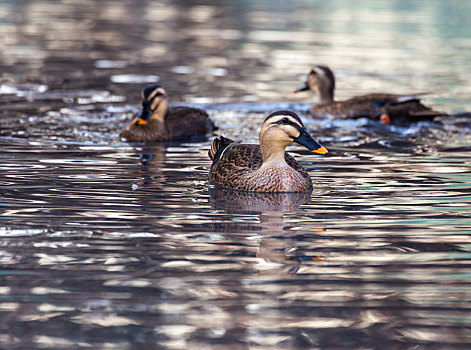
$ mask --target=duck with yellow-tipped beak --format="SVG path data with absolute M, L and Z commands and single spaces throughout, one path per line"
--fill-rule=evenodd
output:
M 295 142 L 304 146 L 315 153 L 326 154 L 327 150 L 313 139 L 304 126 L 298 115 L 290 111 L 278 111 L 270 114 L 263 122 L 259 136 L 260 144 L 247 144 L 231 140 L 221 136 L 214 140 L 208 153 L 213 162 L 209 174 L 210 182 L 213 186 L 241 190 L 263 192 L 296 192 L 311 191 L 313 187 L 312 181 L 308 173 L 292 156 L 285 152 L 286 147 Z
M 206 112 L 200 109 L 183 106 L 173 107 L 169 108 L 167 94 L 164 88 L 157 84 L 153 84 L 144 88 L 142 92 L 142 109 L 141 114 L 132 120 L 122 132 L 120 136 L 128 141 L 138 141 L 142 142 L 151 141 L 181 140 L 199 136 L 203 136 L 215 130 L 215 126 Z

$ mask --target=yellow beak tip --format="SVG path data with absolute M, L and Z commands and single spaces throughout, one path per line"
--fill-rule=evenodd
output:
M 144 120 L 139 118 L 138 120 L 137 118 L 136 124 L 139 125 L 146 125 L 147 123 L 148 122 Z
M 328 151 L 325 147 L 321 146 L 321 147 L 315 150 L 313 150 L 311 151 L 319 154 L 327 154 L 328 152 Z

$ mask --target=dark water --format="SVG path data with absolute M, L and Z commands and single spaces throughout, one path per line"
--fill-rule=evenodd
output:
M 140 1 L 1 1 L 0 5 L 0 349 L 471 349 L 471 120 L 463 116 L 399 128 L 366 121 L 312 120 L 305 115 L 312 97 L 290 94 L 313 63 L 329 64 L 338 74 L 338 98 L 380 90 L 395 92 L 434 91 L 424 102 L 448 113 L 470 110 L 471 4 L 463 1 L 275 1 L 162 2 Z M 207 154 L 211 138 L 192 143 L 130 144 L 118 140 L 119 131 L 138 109 L 139 90 L 153 80 L 165 84 L 172 101 L 205 107 L 224 135 L 256 142 L 259 125 L 268 112 L 285 107 L 300 112 L 312 133 L 330 150 L 329 156 L 318 156 L 293 146 L 291 152 L 308 169 L 316 186 L 312 194 L 248 194 L 208 188 L 207 175 L 210 164 Z

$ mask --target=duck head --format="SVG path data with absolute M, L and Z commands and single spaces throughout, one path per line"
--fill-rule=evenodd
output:
M 304 146 L 313 152 L 321 154 L 325 154 L 328 153 L 327 149 L 314 140 L 304 126 L 300 118 L 296 113 L 289 111 L 277 111 L 272 113 L 267 117 L 262 125 L 259 138 L 260 138 L 260 144 L 263 160 L 266 161 L 274 157 L 279 157 L 284 159 L 284 152 L 286 147 L 294 142 L 295 142 Z
M 328 103 L 333 102 L 334 98 L 335 82 L 335 78 L 333 73 L 327 66 L 317 65 L 311 69 L 308 75 L 307 80 L 300 86 L 294 90 L 294 94 L 295 93 L 303 91 L 311 90 L 319 95 L 319 103 Z
M 142 110 L 140 115 L 136 118 L 135 123 L 137 125 L 146 125 L 149 120 L 155 119 L 164 121 L 163 120 L 168 110 L 168 105 L 167 94 L 164 88 L 157 84 L 151 84 L 144 88 L 141 94 L 142 100 Z

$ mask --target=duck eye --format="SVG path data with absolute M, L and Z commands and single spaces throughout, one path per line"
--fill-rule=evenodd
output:
M 280 121 L 284 124 L 289 124 L 289 119 L 288 118 L 284 118 Z

